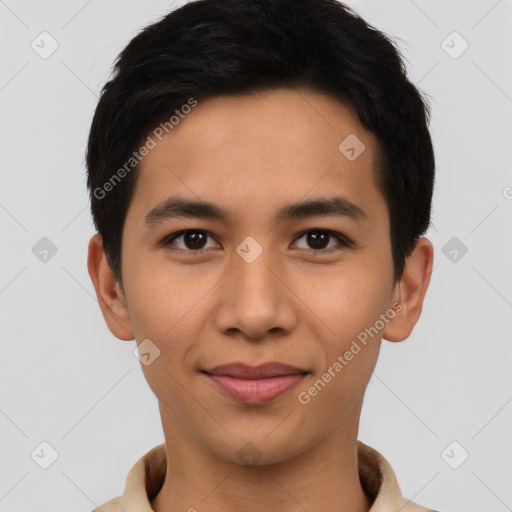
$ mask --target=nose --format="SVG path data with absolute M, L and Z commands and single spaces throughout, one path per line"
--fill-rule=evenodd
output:
M 256 260 L 249 263 L 237 254 L 234 254 L 231 269 L 226 276 L 220 291 L 219 303 L 215 315 L 216 328 L 225 335 L 233 335 L 241 332 L 246 339 L 257 340 L 268 337 L 282 336 L 291 332 L 295 329 L 298 321 L 298 306 L 290 289 L 283 266 L 272 255 L 270 249 L 265 249 Z

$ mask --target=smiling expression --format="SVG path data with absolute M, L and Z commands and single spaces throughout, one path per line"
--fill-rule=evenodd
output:
M 363 128 L 353 108 L 327 95 L 303 90 L 280 89 L 251 95 L 217 97 L 201 102 L 143 159 L 124 226 L 122 248 L 122 273 L 129 323 L 138 342 L 148 339 L 160 349 L 160 356 L 142 370 L 159 402 L 164 422 L 178 434 L 192 437 L 212 451 L 234 460 L 237 452 L 248 440 L 258 447 L 267 462 L 283 459 L 306 449 L 340 428 L 353 432 L 357 427 L 363 395 L 378 357 L 381 336 L 375 336 L 307 406 L 297 400 L 351 345 L 361 331 L 373 325 L 396 299 L 388 212 L 385 199 L 377 188 L 374 172 L 376 139 Z M 265 403 L 241 403 L 221 391 L 203 371 L 218 365 L 241 362 L 254 366 L 269 362 L 287 363 L 307 373 L 285 392 Z M 364 143 L 365 150 L 352 161 L 338 147 L 349 135 Z

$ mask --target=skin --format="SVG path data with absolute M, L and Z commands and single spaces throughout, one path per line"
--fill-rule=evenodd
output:
M 363 128 L 353 108 L 327 95 L 303 90 L 280 89 L 241 97 L 217 97 L 198 104 L 141 162 L 140 173 L 124 226 L 122 252 L 123 288 L 116 282 L 105 256 L 99 234 L 90 238 L 88 267 L 106 323 L 115 337 L 124 340 L 150 340 L 160 348 L 160 356 L 149 366 L 141 365 L 149 385 L 158 398 L 169 463 L 165 483 L 151 505 L 156 512 L 196 510 L 212 512 L 368 511 L 372 505 L 358 481 L 357 436 L 364 394 L 379 354 L 382 337 L 395 343 L 407 339 L 418 321 L 432 270 L 433 248 L 428 238 L 420 237 L 399 282 L 394 282 L 388 210 L 374 180 L 375 137 Z M 264 406 L 242 405 L 222 395 L 199 370 L 239 360 L 254 365 L 270 361 L 288 363 L 310 372 L 295 388 Z M 276 222 L 273 215 L 281 206 L 307 199 L 332 197 L 336 192 L 365 210 L 368 219 L 358 222 L 346 217 L 313 216 Z M 170 196 L 214 202 L 230 211 L 230 220 L 176 217 L 150 229 L 143 220 L 150 210 Z M 371 326 L 398 301 L 403 307 L 306 406 L 298 401 L 298 394 L 309 389 L 349 348 L 358 334 Z M 210 235 L 199 252 L 182 236 L 166 246 L 161 241 L 182 230 L 202 230 Z M 349 134 L 355 134 L 367 148 L 355 161 L 349 161 L 337 148 Z M 254 238 L 264 251 L 253 263 L 247 263 L 235 250 L 248 235 Z M 349 238 L 353 244 L 345 247 L 334 237 L 319 245 L 309 242 L 304 230 L 329 230 Z M 250 441 L 261 457 L 252 465 L 241 460 L 236 454 Z

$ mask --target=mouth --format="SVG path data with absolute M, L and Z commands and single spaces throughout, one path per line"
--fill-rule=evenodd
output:
M 241 363 L 222 365 L 200 373 L 205 374 L 217 389 L 226 396 L 240 403 L 247 405 L 260 405 L 268 403 L 276 399 L 292 389 L 310 372 L 295 367 L 275 362 L 271 362 L 254 367 Z

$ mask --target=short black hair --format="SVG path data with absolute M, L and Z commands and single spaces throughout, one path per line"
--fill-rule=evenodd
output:
M 414 249 L 416 241 L 429 227 L 434 183 L 435 159 L 429 130 L 430 108 L 425 95 L 410 81 L 397 44 L 390 38 L 370 25 L 347 6 L 336 0 L 196 0 L 183 5 L 140 31 L 116 58 L 111 79 L 104 86 L 92 121 L 86 155 L 91 210 L 96 229 L 101 235 L 108 262 L 121 286 L 121 247 L 124 222 L 138 174 L 138 149 L 153 128 L 166 120 L 166 132 L 171 128 L 170 117 L 185 105 L 217 96 L 250 94 L 280 88 L 303 89 L 327 94 L 354 107 L 363 126 L 377 137 L 375 179 L 388 207 L 391 226 L 391 241 L 395 281 L 402 277 L 406 258 Z

